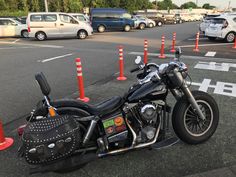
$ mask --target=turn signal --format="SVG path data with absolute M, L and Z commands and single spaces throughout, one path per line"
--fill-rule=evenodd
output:
M 122 117 L 118 117 L 114 119 L 115 125 L 118 126 L 122 125 L 124 121 Z
M 56 115 L 56 113 L 53 107 L 50 107 L 49 110 L 49 114 L 51 117 L 55 117 Z

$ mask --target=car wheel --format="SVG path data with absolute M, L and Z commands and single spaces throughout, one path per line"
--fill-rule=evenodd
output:
M 125 32 L 129 32 L 131 30 L 131 26 L 129 25 L 125 25 L 124 30 Z
M 98 26 L 98 30 L 97 28 L 98 32 L 103 33 L 105 30 L 105 26 L 102 25 Z
M 21 37 L 26 38 L 28 38 L 29 34 L 27 30 L 23 30 L 21 33 Z
M 236 36 L 234 32 L 229 32 L 226 36 L 225 38 L 226 42 L 230 43 L 234 42 L 235 38 L 235 36 Z
M 163 25 L 163 24 L 160 20 L 157 24 L 158 27 L 159 25 L 159 27 Z
M 144 28 L 145 30 L 146 25 L 143 23 L 142 22 L 139 26 L 139 29 L 143 30 Z
M 182 24 L 183 22 L 184 21 L 180 20 L 179 23 Z
M 149 23 L 149 27 L 152 28 L 154 27 L 154 24 L 153 23 Z
M 78 31 L 77 35 L 79 39 L 85 39 L 88 35 L 86 31 L 85 30 L 82 30 Z
M 209 40 L 212 41 L 216 40 L 216 37 L 208 37 Z
M 37 32 L 35 36 L 36 39 L 40 41 L 46 40 L 47 36 L 46 35 L 44 32 Z

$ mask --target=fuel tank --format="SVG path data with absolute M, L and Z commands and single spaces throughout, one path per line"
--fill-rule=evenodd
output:
M 165 100 L 164 99 L 166 98 L 167 94 L 168 93 L 165 85 L 160 82 L 149 82 L 142 85 L 137 84 L 130 88 L 127 94 L 126 100 L 131 103 L 135 103 L 139 101 L 139 100 L 144 101 Z

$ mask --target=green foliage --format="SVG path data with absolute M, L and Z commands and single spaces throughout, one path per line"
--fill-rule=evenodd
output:
M 172 0 L 165 0 L 161 1 L 157 1 L 159 2 L 154 1 L 152 2 L 155 7 L 156 5 L 157 3 L 157 9 L 162 10 L 179 9 L 177 8 L 179 8 L 176 4 L 172 3 Z
M 5 0 L 0 0 L 0 10 L 6 10 L 7 8 L 7 6 Z
M 184 9 L 194 8 L 198 8 L 198 7 L 194 2 L 190 1 L 188 2 L 187 2 L 181 5 L 181 8 Z
M 202 7 L 202 8 L 207 9 L 212 9 L 217 8 L 215 6 L 211 6 L 209 3 L 205 3 Z

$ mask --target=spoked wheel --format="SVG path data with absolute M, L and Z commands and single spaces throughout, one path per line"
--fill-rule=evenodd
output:
M 219 119 L 219 112 L 217 104 L 213 98 L 208 94 L 204 92 L 198 91 L 192 91 L 192 93 L 203 114 L 206 120 L 202 120 L 197 113 L 192 107 L 189 102 L 187 98 L 183 96 L 183 97 L 179 99 L 174 108 L 172 115 L 172 122 L 173 128 L 175 132 L 181 140 L 187 143 L 192 144 L 197 144 L 205 141 L 209 139 L 214 133 L 218 125 Z
M 184 125 L 189 134 L 193 136 L 201 136 L 205 134 L 210 128 L 212 124 L 213 120 L 213 112 L 211 106 L 206 102 L 202 100 L 198 100 L 197 102 L 202 112 L 206 119 L 205 120 L 201 120 L 197 114 L 196 114 L 191 105 L 189 105 L 184 114 Z

